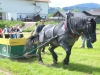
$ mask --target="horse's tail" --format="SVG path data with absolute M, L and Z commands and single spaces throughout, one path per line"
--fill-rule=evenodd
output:
M 26 51 L 28 49 L 32 48 L 34 44 L 35 44 L 39 41 L 38 40 L 39 35 L 33 35 L 35 36 L 30 36 L 26 41 L 26 43 L 24 47 L 24 51 Z

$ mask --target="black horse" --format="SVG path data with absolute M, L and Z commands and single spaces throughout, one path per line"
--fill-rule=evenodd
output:
M 46 45 L 43 43 L 48 42 L 45 44 L 50 44 L 49 51 L 51 52 L 53 59 L 53 63 L 56 64 L 57 64 L 57 59 L 58 61 L 57 55 L 54 51 L 55 48 L 59 46 L 60 46 L 66 51 L 66 55 L 64 61 L 63 59 L 63 64 L 68 65 L 69 63 L 69 59 L 71 52 L 71 50 L 74 44 L 78 39 L 80 37 L 81 33 L 85 33 L 84 34 L 87 38 L 88 39 L 89 39 L 91 43 L 94 43 L 96 40 L 96 23 L 94 19 L 95 18 L 87 17 L 74 17 L 72 13 L 68 13 L 67 16 L 67 20 L 65 21 L 63 21 L 56 25 L 46 25 L 38 35 L 33 36 L 29 38 L 28 39 L 26 45 L 26 47 L 30 47 L 30 45 L 31 45 L 35 42 L 33 41 L 37 41 L 39 42 L 39 46 L 42 46 L 38 48 L 39 60 L 39 62 L 43 63 L 41 56 L 41 49 Z M 42 45 L 43 44 L 45 45 Z

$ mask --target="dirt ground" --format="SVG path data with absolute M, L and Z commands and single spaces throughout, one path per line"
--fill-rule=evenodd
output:
M 10 71 L 1 70 L 0 68 L 0 73 L 3 75 L 14 75 L 9 72 Z

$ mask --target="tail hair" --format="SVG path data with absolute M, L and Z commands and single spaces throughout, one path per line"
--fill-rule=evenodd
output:
M 26 43 L 24 47 L 24 51 L 28 50 L 26 49 L 31 49 L 38 39 L 38 36 L 40 35 L 33 35 L 35 36 L 30 36 L 26 41 Z

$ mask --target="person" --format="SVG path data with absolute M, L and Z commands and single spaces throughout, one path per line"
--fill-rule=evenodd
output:
M 44 22 L 46 21 L 42 19 L 41 21 L 40 19 L 41 24 L 36 27 L 34 35 L 35 34 L 36 35 L 41 32 L 42 28 L 45 26 Z
M 10 38 L 14 38 L 13 37 L 14 30 L 12 26 L 11 25 L 9 30 L 10 36 Z
M 9 38 L 9 29 L 7 25 L 6 24 L 4 30 L 3 28 L 3 33 L 5 37 L 5 38 Z
M 13 30 L 14 30 L 13 34 L 13 38 L 17 38 L 17 30 L 16 26 L 13 26 Z
M 35 32 L 38 25 L 38 23 L 36 23 L 34 28 L 31 32 L 31 36 L 35 34 L 37 32 Z
M 87 44 L 87 48 L 93 48 L 93 47 L 89 39 L 86 39 Z
M 85 48 L 85 39 L 86 39 L 82 34 L 81 37 L 82 41 L 81 48 Z
M 85 48 L 85 42 L 86 40 L 86 44 L 87 48 L 93 48 L 93 47 L 90 41 L 88 41 L 90 40 L 86 38 L 82 32 L 81 39 L 82 39 L 82 43 L 81 48 Z
M 35 35 L 39 34 L 45 25 L 44 22 L 46 21 L 42 19 L 41 21 L 40 19 L 41 24 L 37 26 L 34 32 L 34 36 Z M 45 53 L 45 47 L 43 47 L 42 50 L 43 53 Z
M 3 38 L 2 31 L 1 27 L 0 30 L 0 38 Z
M 21 24 L 17 30 L 17 38 L 21 38 L 24 37 L 22 33 L 23 30 Z

